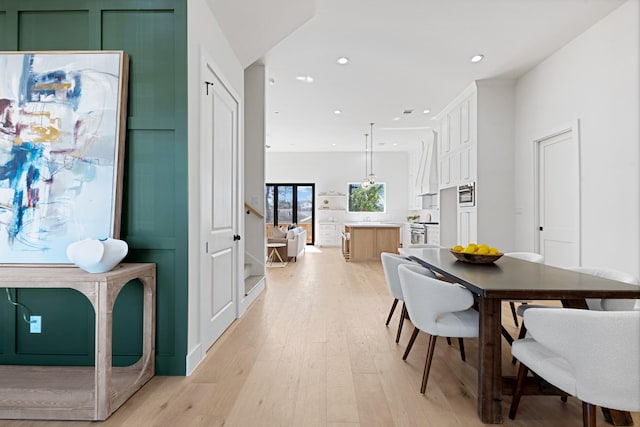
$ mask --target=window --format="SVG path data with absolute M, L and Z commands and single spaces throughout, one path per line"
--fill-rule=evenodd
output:
M 385 193 L 385 183 L 379 183 L 371 185 L 365 188 L 359 183 L 348 183 L 348 212 L 385 212 L 386 208 Z
M 315 191 L 314 184 L 266 184 L 265 190 L 266 210 L 266 228 L 267 236 L 271 236 L 271 230 L 275 227 L 287 227 L 292 224 L 294 224 L 307 230 L 307 244 L 313 244 L 314 240 L 313 223 L 314 225 L 314 195 Z

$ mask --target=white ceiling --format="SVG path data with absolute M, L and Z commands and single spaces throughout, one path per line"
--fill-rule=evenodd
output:
M 267 67 L 267 76 L 275 82 L 267 87 L 267 143 L 270 151 L 362 151 L 370 122 L 375 122 L 374 135 L 375 150 L 403 151 L 413 147 L 436 122 L 430 119 L 475 79 L 516 78 L 570 41 L 621 4 L 620 0 L 316 0 L 316 15 L 269 51 L 262 59 Z M 478 53 L 486 55 L 481 63 L 472 64 L 469 57 Z M 313 84 L 297 81 L 296 76 L 313 76 Z M 350 59 L 349 65 L 341 66 L 335 62 L 341 55 Z M 403 115 L 404 109 L 414 109 L 411 115 Z M 342 110 L 341 116 L 333 114 L 336 109 Z M 431 114 L 423 114 L 424 109 L 431 109 Z
M 315 11 L 315 0 L 210 0 L 206 0 L 214 15 L 241 64 L 245 68 L 257 60 L 267 51 L 312 17 Z

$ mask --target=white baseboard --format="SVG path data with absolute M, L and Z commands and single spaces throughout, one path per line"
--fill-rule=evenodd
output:
M 240 303 L 238 317 L 242 316 L 242 315 L 252 303 L 265 289 L 265 285 L 266 281 L 264 276 L 261 281 L 256 284 L 246 297 L 243 298 Z
M 186 356 L 186 376 L 190 376 L 194 372 L 197 367 L 204 359 L 207 353 L 203 353 L 201 344 L 199 344 Z

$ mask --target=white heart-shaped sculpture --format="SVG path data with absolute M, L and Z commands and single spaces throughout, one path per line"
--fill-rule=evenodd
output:
M 116 239 L 108 238 L 104 240 L 94 239 L 86 239 L 75 242 L 71 244 L 67 247 L 67 256 L 70 261 L 80 268 L 90 273 L 101 273 L 109 271 L 119 263 L 128 254 L 128 246 L 126 242 Z

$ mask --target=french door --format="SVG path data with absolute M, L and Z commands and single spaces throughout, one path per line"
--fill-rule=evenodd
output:
M 292 224 L 306 229 L 307 233 L 307 244 L 314 244 L 314 239 L 315 185 L 304 183 L 290 183 L 276 184 L 268 183 L 265 188 L 266 218 L 267 236 L 270 236 L 272 228 L 277 227 L 287 227 Z

